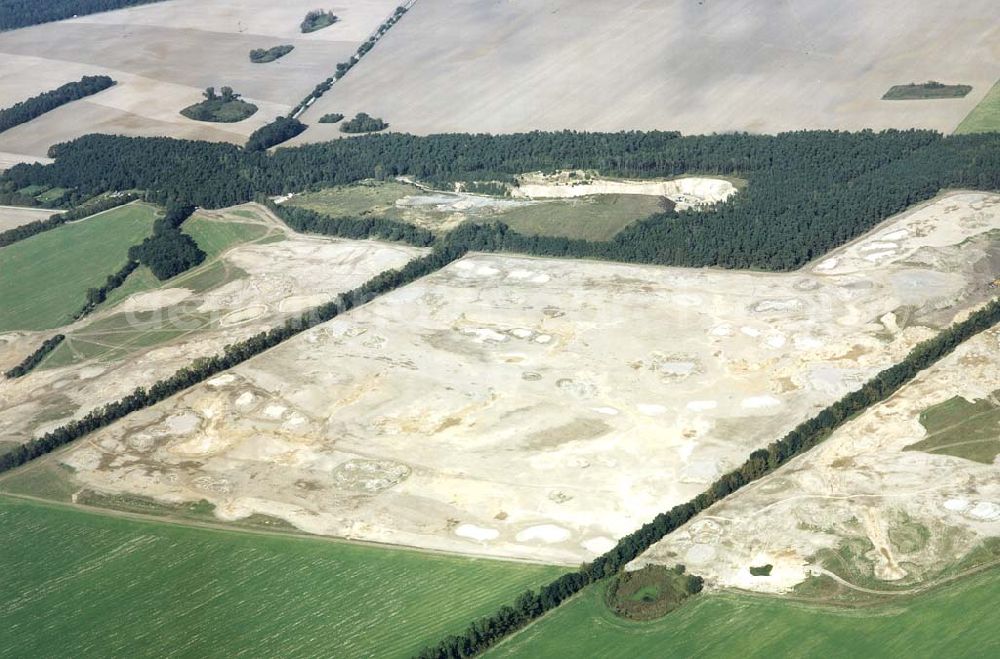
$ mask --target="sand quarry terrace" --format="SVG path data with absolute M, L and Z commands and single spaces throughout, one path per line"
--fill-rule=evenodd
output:
M 211 0 L 173 0 L 0 33 L 0 107 L 5 107 L 85 75 L 108 74 L 120 84 L 98 94 L 57 109 L 0 135 L 0 170 L 18 161 L 32 161 L 45 156 L 50 145 L 94 132 L 134 135 L 150 135 L 242 143 L 253 130 L 287 112 L 317 84 L 334 73 L 336 63 L 348 59 L 368 36 L 399 4 L 392 0 L 361 0 L 324 6 L 342 19 L 332 26 L 306 35 L 299 33 L 299 24 L 306 13 L 317 6 L 313 0 Z M 204 88 L 228 85 L 259 107 L 258 112 L 246 120 L 230 124 L 197 122 L 179 115 L 180 109 L 199 101 Z M 266 48 L 291 43 L 296 49 L 280 60 L 267 64 L 251 64 L 247 53 L 253 48 Z
M 784 592 L 812 575 L 829 574 L 831 569 L 854 586 L 884 592 L 894 587 L 905 593 L 950 571 L 986 539 L 1000 537 L 1000 477 L 996 463 L 985 464 L 958 457 L 904 449 L 928 436 L 919 413 L 956 396 L 969 401 L 989 400 L 1000 387 L 1000 331 L 994 329 L 972 339 L 890 399 L 849 422 L 824 443 L 772 475 L 748 487 L 701 515 L 697 521 L 654 546 L 634 564 L 662 562 L 673 566 L 679 560 L 717 585 L 769 592 Z M 846 542 L 852 545 L 847 566 L 835 561 L 824 567 L 823 553 L 840 549 Z M 749 566 L 774 565 L 770 576 L 751 576 Z M 857 584 L 859 574 L 867 577 L 867 583 Z
M 781 274 L 679 269 L 493 255 L 470 255 L 440 271 L 321 326 L 190 390 L 95 434 L 54 458 L 73 468 L 74 488 L 149 496 L 165 502 L 209 500 L 222 520 L 261 513 L 283 518 L 307 532 L 452 551 L 576 564 L 601 552 L 655 514 L 702 491 L 718 474 L 881 369 L 901 359 L 914 344 L 990 296 L 997 263 L 1000 195 L 955 192 L 914 209 L 803 271 Z
M 294 233 L 260 206 L 249 204 L 229 211 L 199 211 L 195 217 L 262 227 L 258 241 L 235 246 L 218 257 L 158 288 L 133 294 L 119 303 L 59 330 L 68 338 L 42 367 L 17 380 L 0 379 L 0 437 L 9 442 L 24 441 L 122 396 L 138 386 L 149 386 L 199 357 L 217 354 L 228 344 L 281 324 L 285 319 L 330 300 L 387 269 L 400 267 L 425 250 L 405 246 L 364 241 L 346 241 Z M 10 368 L 56 331 L 0 333 L 0 369 Z
M 802 129 L 930 128 L 950 133 L 988 91 L 1000 73 L 1000 10 L 992 0 L 974 0 L 958 3 L 941 0 L 830 3 L 825 0 L 792 0 L 788 2 L 655 0 L 553 0 L 548 2 L 457 0 L 419 0 L 412 10 L 358 66 L 306 112 L 302 120 L 313 125 L 295 141 L 322 141 L 340 136 L 336 126 L 314 123 L 324 113 L 364 111 L 389 121 L 392 130 L 420 134 L 444 132 L 508 132 L 573 129 L 603 131 L 661 129 L 693 134 L 739 130 L 766 133 Z M 932 80 L 971 84 L 973 91 L 961 99 L 898 102 L 880 100 L 892 85 Z
M 581 181 L 568 178 L 571 172 L 560 172 L 554 175 L 549 175 L 538 173 L 519 176 L 518 186 L 511 189 L 511 195 L 516 198 L 542 199 L 549 198 L 573 198 L 594 195 L 624 194 L 666 197 L 675 203 L 678 210 L 703 206 L 709 206 L 726 201 L 738 191 L 730 180 L 708 177 L 681 177 L 669 180 L 655 181 L 614 180 L 595 177 Z

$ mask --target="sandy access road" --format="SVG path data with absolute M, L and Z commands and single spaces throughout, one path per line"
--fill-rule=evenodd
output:
M 290 0 L 278 3 L 265 0 L 173 0 L 0 33 L 0 108 L 87 75 L 107 74 L 119 82 L 115 87 L 55 110 L 39 118 L 0 134 L 0 152 L 9 152 L 22 160 L 32 156 L 45 156 L 50 145 L 93 132 L 133 135 L 156 135 L 243 143 L 251 131 L 287 112 L 318 83 L 333 73 L 336 63 L 347 59 L 396 6 L 392 0 L 363 0 L 326 6 L 342 19 L 331 27 L 303 36 L 297 28 L 306 12 L 317 7 L 313 0 Z M 261 108 L 254 116 L 234 124 L 196 122 L 179 115 L 179 110 L 199 100 L 206 86 L 230 86 Z M 253 64 L 248 59 L 248 50 L 288 43 L 296 49 L 275 63 Z
M 788 2 L 656 0 L 601 1 L 577 0 L 483 2 L 479 0 L 422 0 L 360 64 L 302 117 L 309 124 L 326 112 L 366 112 L 389 121 L 392 130 L 421 134 L 444 132 L 510 132 L 571 129 L 605 131 L 648 129 L 678 130 L 689 134 L 740 130 L 765 133 L 801 129 L 930 128 L 950 133 L 1000 76 L 1000 7 L 990 0 L 956 3 L 939 0 L 830 3 L 824 0 L 792 0 Z M 899 102 L 879 100 L 892 85 L 930 79 L 973 85 L 973 91 L 963 99 Z M 314 125 L 297 141 L 320 141 L 340 136 L 335 125 Z
M 92 435 L 75 449 L 56 456 L 74 468 L 74 487 L 155 497 L 164 501 L 210 500 L 222 520 L 260 513 L 281 517 L 307 532 L 450 551 L 574 564 L 591 558 L 659 512 L 698 493 L 723 471 L 906 354 L 913 345 L 987 297 L 997 268 L 1000 195 L 955 192 L 916 208 L 798 273 L 771 274 L 655 267 L 493 255 L 469 255 L 447 268 L 303 334 L 189 391 Z

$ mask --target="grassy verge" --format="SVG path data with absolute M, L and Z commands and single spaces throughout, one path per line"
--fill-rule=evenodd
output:
M 664 618 L 648 622 L 623 621 L 604 606 L 602 588 L 592 588 L 487 654 L 492 657 L 545 657 L 598 656 L 602 658 L 656 656 L 774 657 L 789 656 L 837 657 L 883 656 L 930 657 L 953 656 L 991 656 L 1000 651 L 1000 637 L 994 632 L 1000 621 L 997 594 L 1000 590 L 1000 568 L 995 568 L 919 595 L 894 597 L 888 604 L 862 610 L 806 605 L 778 597 L 723 593 L 695 597 Z
M 913 450 L 950 455 L 991 465 L 1000 451 L 1000 406 L 994 401 L 1000 397 L 1000 390 L 996 390 L 990 398 L 970 402 L 958 396 L 924 410 L 920 416 L 920 421 L 927 431 L 927 438 L 908 446 L 904 450 Z
M 78 222 L 70 223 L 0 249 L 0 332 L 12 330 L 43 330 L 58 327 L 70 321 L 85 301 L 87 288 L 103 286 L 109 273 L 116 271 L 126 262 L 129 247 L 151 234 L 156 208 L 146 204 L 130 204 Z
M 471 615 L 482 614 L 521 591 L 554 575 L 559 568 L 445 556 L 274 534 L 223 531 L 101 515 L 61 506 L 0 497 L 0 565 L 6 574 L 0 620 L 8 632 L 3 650 L 11 656 L 276 656 L 401 657 L 413 654 L 422 644 L 439 635 L 456 631 Z
M 981 101 L 959 125 L 955 130 L 955 134 L 962 134 L 992 132 L 1000 131 L 1000 81 L 997 81 Z

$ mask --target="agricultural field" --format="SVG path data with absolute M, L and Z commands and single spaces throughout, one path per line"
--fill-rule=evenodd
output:
M 486 614 L 525 589 L 535 587 L 556 575 L 561 568 L 454 557 L 259 532 L 238 532 L 95 514 L 81 510 L 0 496 L 0 567 L 5 575 L 0 621 L 6 631 L 1 656 L 274 656 L 407 657 L 442 635 L 459 632 L 472 617 Z
M 693 572 L 704 576 L 715 586 L 770 592 L 790 592 L 798 596 L 850 602 L 905 593 L 983 565 L 1000 565 L 1000 484 L 996 477 L 996 457 L 1000 444 L 1000 420 L 994 392 L 1000 378 L 1000 329 L 994 328 L 974 337 L 885 402 L 870 409 L 835 431 L 825 442 L 769 476 L 737 492 L 649 550 L 635 564 L 683 562 Z M 769 576 L 752 576 L 750 565 L 773 564 Z
M 473 255 L 291 340 L 166 402 L 128 417 L 48 460 L 72 489 L 174 502 L 209 500 L 220 520 L 239 520 L 258 513 L 280 518 L 304 531 L 471 554 L 526 558 L 575 565 L 600 553 L 655 514 L 700 492 L 722 472 L 909 352 L 914 345 L 994 294 L 990 287 L 997 263 L 1000 196 L 955 191 L 913 209 L 796 273 L 774 274 L 657 267 L 495 255 Z M 30 494 L 14 474 L 2 485 Z
M 391 181 L 369 180 L 292 196 L 284 201 L 288 205 L 305 208 L 334 217 L 357 217 L 388 218 L 409 223 L 440 233 L 445 233 L 465 222 L 503 222 L 518 232 L 529 235 L 563 236 L 598 241 L 608 240 L 628 225 L 671 208 L 702 207 L 725 201 L 738 190 L 733 183 L 723 179 L 690 177 L 671 180 L 626 181 L 605 179 L 587 172 L 560 172 L 552 175 L 533 174 L 521 176 L 518 185 L 507 190 L 509 196 L 500 197 L 456 191 L 430 190 L 403 179 Z
M 23 441 L 63 424 L 67 419 L 119 398 L 137 386 L 147 386 L 201 356 L 215 355 L 229 344 L 280 324 L 286 319 L 329 300 L 384 270 L 401 266 L 422 251 L 404 246 L 356 241 L 346 241 L 296 234 L 260 206 L 251 204 L 219 211 L 198 210 L 182 227 L 208 255 L 203 264 L 162 283 L 145 267 L 140 267 L 91 316 L 59 330 L 67 339 L 31 373 L 15 382 L 0 380 L 0 435 L 11 441 Z M 0 367 L 10 368 L 52 333 L 12 332 L 0 335 Z M 63 231 L 64 227 L 0 250 L 0 261 L 6 251 Z M 83 304 L 82 291 L 73 312 Z
M 500 657 L 540 657 L 595 656 L 625 659 L 638 656 L 721 656 L 760 657 L 791 656 L 832 657 L 887 656 L 926 657 L 967 657 L 992 656 L 1000 652 L 1000 641 L 994 631 L 1000 620 L 996 591 L 1000 588 L 1000 569 L 993 569 L 920 594 L 895 598 L 889 603 L 863 609 L 808 605 L 784 598 L 726 592 L 697 596 L 662 619 L 637 623 L 617 617 L 606 608 L 600 586 L 592 588 L 485 655 L 493 659 Z
M 0 232 L 19 226 L 36 221 L 44 221 L 54 214 L 61 211 L 42 208 L 30 208 L 11 206 L 0 206 Z
M 959 125 L 955 131 L 958 134 L 962 134 L 1000 131 L 1000 79 L 990 89 L 988 93 Z
M 340 137 L 336 125 L 316 124 L 318 117 L 335 111 L 351 117 L 360 110 L 385 119 L 394 131 L 424 134 L 447 132 L 510 132 L 571 129 L 601 131 L 665 129 L 689 134 L 734 131 L 770 133 L 799 129 L 835 129 L 930 128 L 950 133 L 996 82 L 998 25 L 995 2 L 974 0 L 957 7 L 942 0 L 831 3 L 817 0 L 762 4 L 740 0 L 716 2 L 559 0 L 543 3 L 486 3 L 475 0 L 421 0 L 375 49 L 302 116 L 312 126 L 295 141 L 321 141 Z M 913 80 L 962 81 L 974 89 L 963 98 L 888 104 L 880 99 L 892 85 Z
M 331 27 L 304 36 L 298 26 L 306 12 L 315 8 L 313 0 L 294 0 L 278 3 L 261 0 L 172 0 L 0 33 L 0 55 L 6 64 L 0 72 L 0 107 L 5 107 L 84 75 L 108 74 L 119 84 L 91 98 L 74 102 L 0 135 L 0 165 L 47 155 L 48 146 L 91 132 L 163 136 L 243 143 L 253 130 L 287 112 L 319 82 L 333 74 L 337 62 L 345 60 L 396 7 L 394 0 L 361 0 L 336 7 L 340 20 Z M 261 109 L 253 116 L 236 124 L 208 124 L 185 118 L 178 111 L 198 101 L 207 86 L 231 86 Z M 273 46 L 276 41 L 296 46 L 294 52 L 266 67 L 248 61 L 250 49 Z
M 0 250 L 0 281 L 5 282 L 0 289 L 0 333 L 15 330 L 41 330 L 52 329 L 68 323 L 84 304 L 87 288 L 102 286 L 108 276 L 126 264 L 128 248 L 152 233 L 152 225 L 157 213 L 154 206 L 134 202 L 31 237 Z

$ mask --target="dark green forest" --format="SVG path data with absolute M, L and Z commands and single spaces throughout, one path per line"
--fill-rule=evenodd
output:
M 520 172 L 591 169 L 603 175 L 634 178 L 668 177 L 694 173 L 739 176 L 749 184 L 731 200 L 707 212 L 664 212 L 629 226 L 607 243 L 521 235 L 501 224 L 457 229 L 469 249 L 516 252 L 562 257 L 583 257 L 666 265 L 791 270 L 872 228 L 881 221 L 947 188 L 1000 189 L 1000 134 L 949 136 L 922 130 L 876 132 L 801 131 L 772 135 L 741 134 L 686 136 L 671 132 L 584 133 L 568 131 L 496 135 L 445 134 L 421 137 L 403 134 L 378 134 L 277 150 L 273 153 L 249 151 L 232 145 L 170 139 L 90 135 L 51 148 L 55 164 L 17 164 L 0 179 L 0 193 L 35 185 L 70 187 L 83 197 L 111 190 L 142 189 L 161 199 L 184 199 L 199 206 L 222 207 L 274 195 L 354 182 L 377 175 L 406 175 L 443 187 L 453 183 L 496 180 L 511 183 Z
M 115 81 L 108 76 L 100 75 L 98 76 L 84 76 L 78 81 L 67 83 L 57 88 L 19 102 L 9 108 L 0 109 L 0 133 L 18 125 L 25 123 L 67 103 L 95 94 L 114 85 Z
M 193 206 L 174 203 L 168 206 L 164 217 L 157 219 L 154 225 L 153 235 L 143 240 L 143 242 L 130 248 L 128 254 L 131 261 L 147 266 L 158 279 L 163 281 L 183 272 L 203 262 L 206 256 L 190 236 L 181 232 L 180 226 L 196 210 Z
M 0 0 L 0 31 L 9 30 L 54 21 L 133 6 L 159 2 L 164 0 Z

